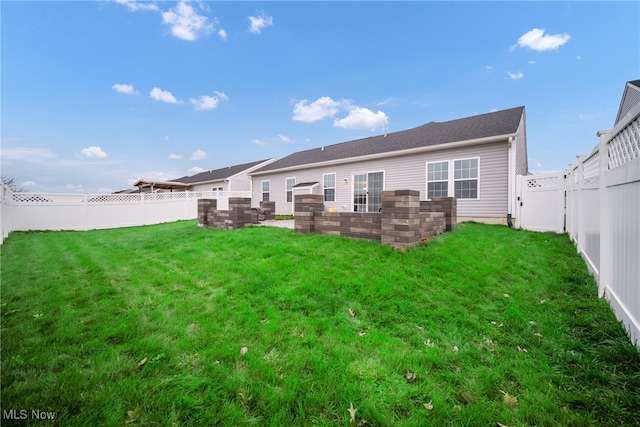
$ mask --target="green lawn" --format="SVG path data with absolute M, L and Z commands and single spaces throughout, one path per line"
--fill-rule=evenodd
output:
M 478 426 L 563 425 L 587 426 L 640 425 L 640 356 L 604 300 L 598 299 L 596 286 L 566 235 L 514 231 L 505 227 L 467 223 L 416 248 L 400 252 L 376 243 L 328 236 L 294 234 L 291 230 L 255 227 L 231 231 L 198 228 L 194 220 L 154 226 L 86 232 L 14 232 L 1 247 L 1 379 L 2 425 L 11 425 L 9 409 L 28 410 L 27 421 L 40 426 L 30 410 L 55 412 L 54 425 L 274 425 L 371 425 L 375 426 L 470 425 Z

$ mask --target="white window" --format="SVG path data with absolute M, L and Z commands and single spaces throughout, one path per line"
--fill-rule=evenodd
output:
M 335 201 L 336 177 L 336 173 L 330 174 L 324 174 L 323 177 L 324 199 L 325 202 L 331 202 Z
M 472 158 L 470 159 L 454 160 L 454 197 L 461 199 L 478 199 L 478 180 L 479 174 L 478 172 L 479 158 Z
M 267 181 L 262 181 L 262 201 L 269 201 L 270 197 L 270 181 L 266 180 Z
M 292 202 L 293 200 L 293 186 L 295 186 L 296 181 L 295 177 L 293 178 L 287 178 L 286 181 L 286 201 L 288 202 Z
M 431 199 L 434 197 L 448 197 L 449 164 L 448 160 L 441 162 L 427 163 L 427 199 Z

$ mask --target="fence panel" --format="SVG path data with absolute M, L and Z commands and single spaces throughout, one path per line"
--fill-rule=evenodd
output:
M 567 173 L 566 217 L 567 231 L 598 283 L 599 296 L 607 299 L 617 317 L 625 326 L 633 342 L 640 347 L 640 105 L 636 105 L 627 116 L 627 120 L 618 124 L 612 131 L 599 132 L 600 142 L 590 153 L 579 158 L 578 164 L 572 166 Z
M 221 206 L 228 205 L 228 197 L 250 197 L 249 192 L 188 191 L 184 192 L 113 194 L 55 194 L 33 193 L 15 193 L 2 185 L 0 218 L 2 242 L 12 231 L 41 230 L 87 230 L 145 225 L 197 218 L 197 199 L 202 198 L 217 198 Z

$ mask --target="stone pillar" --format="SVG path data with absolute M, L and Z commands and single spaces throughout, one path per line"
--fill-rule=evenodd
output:
M 455 229 L 457 222 L 457 198 L 453 197 L 433 197 L 431 201 L 431 212 L 444 212 L 446 221 L 446 231 L 451 231 Z
M 419 191 L 413 190 L 395 190 L 393 191 L 383 191 L 382 198 L 381 237 L 381 243 L 387 245 L 400 249 L 418 245 L 421 239 L 420 224 L 420 208 Z
M 300 195 L 294 195 L 295 210 L 294 217 L 294 231 L 305 234 L 314 232 L 314 212 L 322 212 L 324 209 L 324 195 L 305 194 Z
M 251 198 L 233 197 L 229 199 L 229 219 L 232 223 L 232 228 L 242 228 L 247 224 L 251 224 Z
M 198 227 L 205 227 L 213 225 L 208 221 L 208 215 L 210 211 L 217 209 L 217 199 L 198 199 Z

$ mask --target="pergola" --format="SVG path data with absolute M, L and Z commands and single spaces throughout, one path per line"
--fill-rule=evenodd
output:
M 173 191 L 174 189 L 184 191 L 188 189 L 189 185 L 184 183 L 167 181 L 169 182 L 141 180 L 139 180 L 133 185 L 138 187 L 138 192 L 142 192 L 142 188 L 149 188 L 151 192 L 160 189 Z

